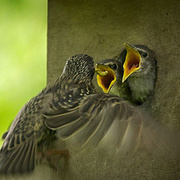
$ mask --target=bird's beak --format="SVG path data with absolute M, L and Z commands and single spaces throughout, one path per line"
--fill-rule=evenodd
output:
M 127 43 L 123 44 L 125 45 L 127 53 L 125 61 L 123 66 L 124 70 L 122 81 L 123 82 L 133 73 L 139 69 L 140 68 L 141 58 L 140 54 L 136 48 L 136 47 L 133 46 Z
M 109 66 L 100 64 L 96 64 L 95 67 L 95 71 L 97 74 L 97 82 L 99 86 L 100 87 L 101 87 L 104 92 L 107 93 L 108 93 L 110 89 L 116 80 L 116 77 L 114 72 Z

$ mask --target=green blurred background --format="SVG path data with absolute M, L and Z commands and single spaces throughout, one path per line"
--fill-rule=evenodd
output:
M 46 82 L 46 75 L 47 33 L 47 0 L 20 0 L 16 1 L 8 0 L 1 0 L 0 3 L 0 138 L 5 130 L 6 131 L 9 125 L 23 105 L 31 98 L 37 94 L 45 86 Z M 0 145 L 2 145 L 3 140 L 0 140 Z

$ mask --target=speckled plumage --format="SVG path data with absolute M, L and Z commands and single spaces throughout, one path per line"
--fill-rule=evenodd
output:
M 7 134 L 4 134 L 4 143 L 0 151 L 0 173 L 21 173 L 30 172 L 34 170 L 36 163 L 36 153 L 38 150 L 42 150 L 46 151 L 46 148 L 56 137 L 64 139 L 71 138 L 76 139 L 76 145 L 79 147 L 88 143 L 96 146 L 97 145 L 105 140 L 107 135 L 111 139 L 108 145 L 115 144 L 121 152 L 134 152 L 139 144 L 144 123 L 149 123 L 143 116 L 140 110 L 126 101 L 121 99 L 117 96 L 104 93 L 97 93 L 92 84 L 92 79 L 95 71 L 93 59 L 87 55 L 80 54 L 74 56 L 67 61 L 62 74 L 54 83 L 48 86 L 38 95 L 30 100 L 20 111 L 11 125 Z
M 67 109 L 73 107 L 87 92 L 87 94 L 94 90 L 91 84 L 91 79 L 94 73 L 92 58 L 86 55 L 80 55 L 82 54 L 74 56 L 68 60 L 66 64 L 63 72 L 60 78 L 59 78 L 52 84 L 48 86 L 44 89 L 35 97 L 25 104 L 19 112 L 12 123 L 8 131 L 3 136 L 4 142 L 1 148 L 0 153 L 0 173 L 21 173 L 33 171 L 35 167 L 36 157 L 36 153 L 38 149 L 44 149 L 39 146 L 47 146 L 52 140 L 56 139 L 55 135 L 55 131 L 51 130 L 45 126 L 45 119 L 43 115 L 45 113 L 53 111 L 55 106 L 59 106 L 61 110 Z M 88 72 L 83 73 L 82 68 L 89 68 Z M 74 93 L 72 88 L 76 88 L 78 90 Z M 81 93 L 80 90 L 85 90 Z M 74 94 L 71 94 L 72 91 Z

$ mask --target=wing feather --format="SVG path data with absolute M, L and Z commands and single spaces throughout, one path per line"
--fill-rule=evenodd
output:
M 2 149 L 0 153 L 0 174 L 12 173 L 21 173 L 30 172 L 34 170 L 35 166 L 35 155 L 37 143 L 35 138 L 31 137 L 28 141 L 25 141 L 20 144 L 15 146 L 14 148 L 9 150 L 7 149 Z
M 63 139 L 67 139 L 73 136 L 80 145 L 84 145 L 89 142 L 96 146 L 110 133 L 107 132 L 111 131 L 113 135 L 117 145 L 121 149 L 128 149 L 135 148 L 139 141 L 143 124 L 142 115 L 138 108 L 135 107 L 126 101 L 122 100 L 117 96 L 106 94 L 91 94 L 93 95 L 86 96 L 76 107 L 70 108 L 62 114 L 58 114 L 59 110 L 56 112 L 49 113 L 44 115 L 46 125 L 51 129 L 55 129 L 58 131 L 58 135 Z M 112 124 L 116 124 L 116 129 Z M 116 130 L 110 130 L 114 128 Z

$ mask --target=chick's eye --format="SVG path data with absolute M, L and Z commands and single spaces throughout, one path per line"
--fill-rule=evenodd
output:
M 142 57 L 146 58 L 148 55 L 146 52 L 143 52 L 142 55 Z
M 116 64 L 112 64 L 110 67 L 115 70 L 117 69 L 117 65 Z

